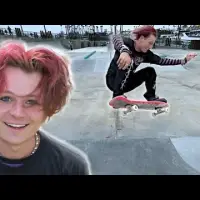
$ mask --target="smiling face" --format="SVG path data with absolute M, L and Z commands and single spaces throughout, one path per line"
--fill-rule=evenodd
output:
M 16 67 L 9 66 L 4 71 L 6 83 L 6 90 L 0 93 L 0 139 L 5 141 L 10 144 L 18 145 L 32 138 L 46 119 L 43 109 L 39 94 L 40 94 L 40 89 L 37 87 L 42 77 L 40 73 L 36 72 L 32 73 L 27 73 L 23 71 L 19 68 L 14 68 Z
M 142 52 L 145 53 L 149 50 L 152 49 L 154 44 L 156 40 L 156 37 L 152 34 L 151 34 L 147 37 L 142 36 L 137 40 L 136 41 L 137 48 Z

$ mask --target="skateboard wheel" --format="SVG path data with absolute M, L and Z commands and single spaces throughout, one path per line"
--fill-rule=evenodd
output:
M 138 109 L 138 106 L 137 105 L 133 105 L 132 109 L 135 111 L 139 110 Z
M 169 108 L 167 108 L 166 107 L 165 112 L 169 112 Z
M 123 111 L 123 114 L 126 115 L 127 113 L 127 111 Z
M 157 114 L 156 113 L 152 113 L 152 116 L 155 117 L 156 117 Z

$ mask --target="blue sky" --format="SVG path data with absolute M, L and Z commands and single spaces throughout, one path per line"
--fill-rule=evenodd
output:
M 44 29 L 43 25 L 23 25 L 23 30 L 26 31 L 30 31 L 39 32 L 40 30 L 44 30 Z M 60 25 L 46 25 L 46 27 L 47 31 L 51 31 L 53 33 L 58 33 L 62 30 L 61 29 Z M 133 28 L 134 25 L 124 25 L 124 30 L 130 29 L 134 29 Z M 110 30 L 110 26 L 108 25 L 103 25 L 103 29 L 105 29 Z M 16 27 L 20 28 L 20 25 L 9 25 L 12 29 Z M 169 27 L 168 25 L 155 25 L 156 28 L 160 28 L 164 26 Z M 0 28 L 6 28 L 9 26 L 7 25 L 0 25 Z

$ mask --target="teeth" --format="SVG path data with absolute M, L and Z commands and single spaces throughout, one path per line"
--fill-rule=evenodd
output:
M 12 127 L 19 128 L 25 127 L 27 125 L 23 125 L 11 124 L 6 124 Z

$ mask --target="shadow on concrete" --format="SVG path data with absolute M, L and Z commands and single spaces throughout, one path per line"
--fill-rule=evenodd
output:
M 181 157 L 172 143 L 170 139 L 161 139 L 147 138 L 143 139 L 121 139 L 101 141 L 70 141 L 89 155 L 93 172 L 93 174 L 104 175 L 195 175 L 199 174 L 196 170 L 188 165 Z

